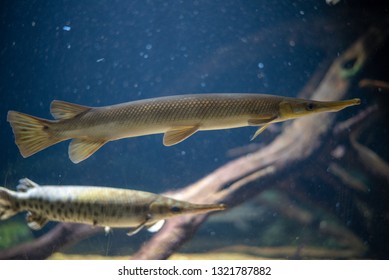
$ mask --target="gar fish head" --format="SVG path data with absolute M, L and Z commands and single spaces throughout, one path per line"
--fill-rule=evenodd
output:
M 338 101 L 318 101 L 299 99 L 286 99 L 282 101 L 279 105 L 279 116 L 278 121 L 297 118 L 308 115 L 323 112 L 336 112 L 341 110 L 347 107 L 357 105 L 361 103 L 360 99 L 356 98 L 354 99 Z

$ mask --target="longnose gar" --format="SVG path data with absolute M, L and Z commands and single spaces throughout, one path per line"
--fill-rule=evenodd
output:
M 261 126 L 254 135 L 252 140 L 268 127 L 272 123 L 279 122 L 321 112 L 330 112 L 342 110 L 346 107 L 361 104 L 359 99 L 340 101 L 323 102 L 260 94 L 201 94 L 197 95 L 186 95 L 147 99 L 110 106 L 102 107 L 88 107 L 55 100 L 51 103 L 51 113 L 56 120 L 50 121 L 9 110 L 7 118 L 13 129 L 15 140 L 23 157 L 27 157 L 54 144 L 69 139 L 73 139 L 69 146 L 69 157 L 75 163 L 81 162 L 90 156 L 102 146 L 109 141 L 130 137 L 153 134 L 164 133 L 163 144 L 169 146 L 179 143 L 200 130 L 210 130 L 223 129 L 247 126 Z
M 226 209 L 224 204 L 194 204 L 147 192 L 126 189 L 86 186 L 40 186 L 26 178 L 21 180 L 17 187 L 18 193 L 0 186 L 0 220 L 5 220 L 19 212 L 28 211 L 27 218 L 28 226 L 35 230 L 42 228 L 49 221 L 68 222 L 90 224 L 95 226 L 114 227 L 132 227 L 128 235 L 135 234 L 144 227 L 151 227 L 159 222 L 168 218 L 185 214 L 197 214 Z

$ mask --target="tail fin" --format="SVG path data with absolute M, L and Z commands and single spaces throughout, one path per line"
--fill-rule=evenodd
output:
M 16 209 L 13 197 L 13 192 L 5 188 L 1 187 L 0 188 L 0 220 L 4 220 L 9 218 L 16 214 L 18 211 L 18 209 Z
M 52 122 L 48 120 L 43 119 L 35 117 L 18 112 L 13 111 L 9 111 L 7 117 L 7 121 L 11 124 L 15 137 L 15 141 L 23 157 L 27 157 L 32 155 L 42 150 L 63 140 L 52 136 L 49 129 Z

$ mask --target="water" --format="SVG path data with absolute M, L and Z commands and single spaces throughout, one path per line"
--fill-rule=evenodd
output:
M 2 1 L 0 31 L 0 56 L 1 62 L 0 89 L 2 100 L 0 104 L 0 131 L 2 156 L 0 178 L 3 186 L 13 189 L 20 178 L 27 177 L 41 184 L 101 185 L 139 189 L 158 193 L 181 188 L 199 179 L 231 160 L 227 151 L 253 143 L 248 142 L 255 129 L 247 128 L 199 133 L 178 145 L 167 148 L 162 145 L 162 135 L 154 135 L 122 140 L 109 143 L 87 160 L 76 166 L 67 157 L 68 142 L 60 143 L 26 159 L 22 158 L 14 142 L 12 131 L 6 120 L 7 110 L 14 110 L 50 119 L 49 106 L 54 99 L 92 106 L 101 106 L 146 98 L 188 93 L 249 92 L 267 93 L 295 97 L 317 71 L 325 71 L 327 65 L 344 51 L 375 22 L 383 21 L 388 12 L 388 7 L 374 7 L 367 3 L 353 3 L 342 1 L 335 5 L 327 5 L 325 1 L 166 1 L 117 1 L 92 3 L 76 1 Z M 201 227 L 194 239 L 182 248 L 182 252 L 197 252 L 206 253 L 233 244 L 250 248 L 276 246 L 321 246 L 325 248 L 342 248 L 341 242 L 325 234 L 316 238 L 320 221 L 329 220 L 352 233 L 368 249 L 349 258 L 388 258 L 387 251 L 379 249 L 378 244 L 388 249 L 387 239 L 375 237 L 379 231 L 387 232 L 388 210 L 383 201 L 387 200 L 387 192 L 383 190 L 383 196 L 370 196 L 349 189 L 339 181 L 337 190 L 330 188 L 324 178 L 313 178 L 290 188 L 288 192 L 263 193 L 273 198 L 263 205 L 263 197 L 255 198 L 247 211 L 245 204 L 231 212 L 234 219 L 218 222 L 216 216 Z M 143 231 L 134 237 L 127 237 L 124 230 L 115 230 L 112 235 L 92 237 L 67 249 L 71 253 L 109 255 L 130 254 L 151 238 L 151 234 Z M 348 97 L 361 97 L 365 103 L 359 108 L 353 107 L 339 114 L 341 121 L 351 117 L 378 100 L 356 86 L 357 80 L 366 77 L 387 80 L 386 71 L 380 71 L 386 63 L 379 59 L 380 63 L 368 67 L 363 75 L 358 76 Z M 388 160 L 387 140 L 388 132 L 384 121 L 378 121 L 377 129 L 363 135 L 364 141 L 384 159 Z M 272 202 L 285 198 L 289 206 L 298 207 L 317 218 L 317 225 L 304 228 Z M 366 181 L 371 189 L 378 188 L 371 182 L 388 182 L 376 180 L 363 170 L 353 168 L 351 158 L 342 162 L 343 168 Z M 268 144 L 282 128 L 275 125 L 254 141 L 260 145 Z M 382 216 L 382 226 L 371 231 L 360 213 Z M 312 165 L 317 165 L 323 177 L 329 177 L 327 162 L 321 165 L 319 154 L 310 159 Z M 259 213 L 243 226 L 232 226 L 248 212 Z M 24 240 L 37 238 L 56 225 L 52 223 L 35 233 Z M 286 177 L 304 171 L 293 165 Z M 20 214 L 12 220 L 24 224 L 24 215 Z M 287 258 L 299 257 L 296 252 L 280 256 Z M 7 228 L 7 222 L 1 221 L 0 228 Z M 349 147 L 350 143 L 343 139 L 341 145 Z M 375 204 L 381 206 L 376 209 L 369 207 Z M 11 247 L 23 242 L 19 239 Z M 327 258 L 338 258 L 335 253 Z M 320 206 L 312 206 L 321 201 Z

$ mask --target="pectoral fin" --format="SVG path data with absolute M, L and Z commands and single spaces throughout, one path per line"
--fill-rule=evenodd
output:
M 254 140 L 257 136 L 265 130 L 270 124 L 271 123 L 268 123 L 259 128 L 251 138 L 250 141 Z
M 277 116 L 271 115 L 264 115 L 256 118 L 250 119 L 248 121 L 248 125 L 251 126 L 261 126 L 267 124 L 268 124 L 277 118 Z
M 70 144 L 68 154 L 69 152 L 69 157 L 73 163 L 78 163 L 88 158 L 89 157 L 106 143 L 108 141 L 99 140 L 77 139 L 73 139 Z
M 171 146 L 177 144 L 186 139 L 192 135 L 199 129 L 199 125 L 195 125 L 191 126 L 187 126 L 173 127 L 173 128 L 169 130 L 164 134 L 163 143 L 166 146 Z
M 143 223 L 142 223 L 138 226 L 134 228 L 130 229 L 130 231 L 126 234 L 129 236 L 135 235 L 136 234 L 141 230 L 144 228 L 146 222 L 145 222 Z
M 256 133 L 252 136 L 251 141 L 254 139 L 268 127 L 271 123 L 271 122 L 277 118 L 277 116 L 262 116 L 264 117 L 254 119 L 250 119 L 248 120 L 248 124 L 252 126 L 262 126 L 255 132 Z
M 28 212 L 26 216 L 26 220 L 29 227 L 34 230 L 38 230 L 42 228 L 48 221 L 45 217 L 39 215 L 34 213 Z

